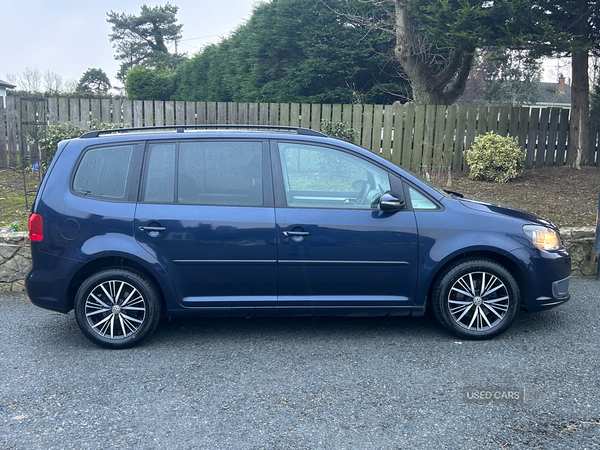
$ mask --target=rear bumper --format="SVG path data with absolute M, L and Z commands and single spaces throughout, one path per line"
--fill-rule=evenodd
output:
M 37 269 L 32 269 L 29 273 L 26 279 L 26 286 L 27 294 L 31 302 L 35 305 L 42 308 L 63 313 L 68 313 L 71 308 L 66 300 L 65 290 L 60 288 L 61 283 L 54 279 L 54 281 L 48 279 L 48 273 Z
M 27 294 L 33 304 L 42 308 L 63 313 L 68 313 L 72 308 L 73 299 L 69 297 L 69 284 L 74 274 L 83 264 L 72 260 L 42 253 L 37 249 L 35 245 L 32 245 L 32 252 L 33 268 L 26 277 L 25 282 Z

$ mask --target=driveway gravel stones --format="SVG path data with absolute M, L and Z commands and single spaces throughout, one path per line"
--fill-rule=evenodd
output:
M 97 348 L 80 334 L 73 317 L 35 308 L 21 293 L 0 294 L 0 449 L 221 448 L 250 449 L 273 448 L 341 449 L 366 448 L 508 449 L 598 448 L 600 444 L 600 328 L 600 283 L 587 278 L 572 281 L 572 301 L 558 308 L 533 315 L 519 313 L 512 328 L 494 340 L 478 342 L 459 340 L 442 329 L 430 315 L 423 318 L 276 318 L 175 320 L 164 322 L 141 347 L 116 351 Z M 464 399 L 465 387 L 523 389 L 541 393 L 541 397 L 525 403 L 471 403 Z

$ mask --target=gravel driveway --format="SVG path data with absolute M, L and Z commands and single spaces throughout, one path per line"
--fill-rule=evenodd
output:
M 175 320 L 163 323 L 141 347 L 117 351 L 103 350 L 88 342 L 78 331 L 72 313 L 65 316 L 33 307 L 22 294 L 0 294 L 0 449 L 221 448 L 241 449 L 252 448 L 358 448 L 513 449 L 596 448 L 600 447 L 600 326 L 600 282 L 579 279 L 572 282 L 572 301 L 557 309 L 533 315 L 520 314 L 510 331 L 492 341 L 474 342 L 458 340 L 441 329 L 433 318 L 295 318 Z M 485 388 L 477 392 L 499 392 L 501 387 L 521 393 L 517 402 L 469 402 L 464 390 L 473 387 Z

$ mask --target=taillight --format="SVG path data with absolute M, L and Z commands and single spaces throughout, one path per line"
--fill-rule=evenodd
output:
M 28 226 L 29 232 L 29 239 L 32 241 L 43 241 L 43 224 L 42 217 L 37 214 L 31 214 L 29 218 Z

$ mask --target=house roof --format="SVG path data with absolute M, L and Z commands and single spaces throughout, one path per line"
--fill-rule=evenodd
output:
M 557 82 L 544 82 L 540 83 L 540 98 L 538 102 L 527 106 L 534 107 L 556 107 L 569 108 L 571 103 L 571 86 L 565 83 L 564 79 Z M 464 93 L 456 102 L 457 105 L 490 106 L 489 102 L 483 99 L 485 86 L 485 80 L 482 71 L 472 71 L 467 81 L 467 87 Z M 558 88 L 559 83 L 564 85 L 564 92 L 560 92 Z
M 571 86 L 565 84 L 565 88 L 564 92 L 560 92 L 557 88 L 557 83 L 553 82 L 549 83 L 545 82 L 540 84 L 541 92 L 541 98 L 538 104 L 547 105 L 557 106 L 570 105 L 571 103 Z
M 14 89 L 16 86 L 2 80 L 0 80 L 0 88 L 5 88 Z

